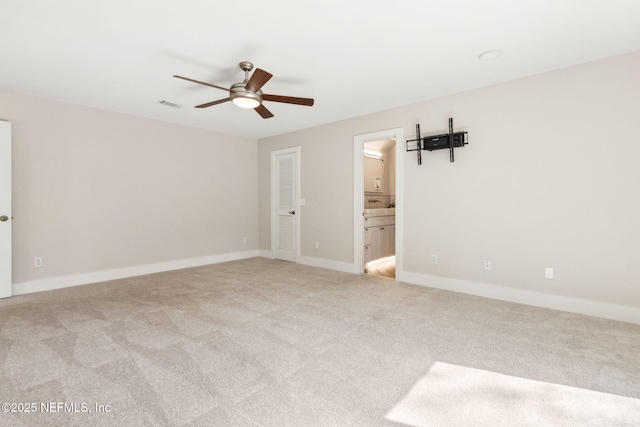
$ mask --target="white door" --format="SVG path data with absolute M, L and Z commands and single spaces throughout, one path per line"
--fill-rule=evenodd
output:
M 12 256 L 11 202 L 12 198 L 11 191 L 11 161 L 12 157 L 11 150 L 11 122 L 0 121 L 0 298 L 10 297 L 12 293 Z
M 275 209 L 273 214 L 274 218 L 272 238 L 274 246 L 274 258 L 293 262 L 297 262 L 299 248 L 298 231 L 298 220 L 299 216 L 298 207 L 298 174 L 299 152 L 297 148 L 288 150 L 279 150 L 272 153 L 272 164 L 273 172 L 272 176 L 274 195 L 273 201 Z

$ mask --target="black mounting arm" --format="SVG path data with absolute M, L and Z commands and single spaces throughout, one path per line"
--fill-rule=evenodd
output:
M 417 151 L 417 155 L 418 165 L 421 165 L 421 149 L 422 151 L 420 132 L 420 125 L 416 123 L 416 139 L 408 140 L 406 142 L 406 151 L 408 152 L 413 151 Z M 416 148 L 409 148 L 409 143 L 411 143 L 412 142 L 416 142 Z

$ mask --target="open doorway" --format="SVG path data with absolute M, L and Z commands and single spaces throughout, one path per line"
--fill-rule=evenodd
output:
M 395 257 L 388 261 L 394 265 L 393 274 L 387 271 L 386 276 L 395 276 L 395 281 L 402 281 L 402 191 L 403 163 L 402 159 L 403 145 L 403 128 L 397 128 L 354 136 L 354 272 L 365 273 L 365 264 L 376 259 Z M 365 174 L 365 161 L 377 165 L 377 171 Z M 382 163 L 378 158 L 377 163 L 375 157 L 382 158 Z M 381 268 L 389 270 L 388 265 Z M 367 149 L 365 154 L 365 144 Z
M 363 269 L 364 273 L 395 278 L 396 263 L 395 248 L 395 238 L 396 176 L 396 139 L 381 139 L 363 143 L 363 179 L 364 199 L 363 210 Z

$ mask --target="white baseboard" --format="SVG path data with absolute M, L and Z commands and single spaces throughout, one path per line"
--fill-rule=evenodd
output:
M 18 295 L 57 289 L 124 278 L 156 273 L 224 262 L 260 256 L 259 250 L 249 251 L 224 254 L 181 260 L 123 268 L 110 270 L 87 273 L 13 284 L 12 289 L 12 295 Z
M 640 324 L 640 307 L 625 306 L 576 298 L 534 292 L 480 283 L 464 281 L 455 279 L 406 272 L 402 273 L 402 282 L 489 298 L 528 305 L 615 320 Z
M 272 259 L 276 258 L 275 257 L 275 255 L 273 251 L 271 250 L 266 250 L 260 249 L 259 252 L 259 256 L 262 257 Z
M 534 292 L 479 283 L 403 271 L 397 280 L 406 283 L 457 292 L 505 301 L 627 322 L 640 324 L 640 307 L 633 307 Z M 19 295 L 131 277 L 249 258 L 257 256 L 274 259 L 273 251 L 267 250 L 253 250 L 243 252 L 231 253 L 117 269 L 87 273 L 13 284 L 12 295 Z M 300 256 L 298 260 L 299 264 L 350 273 L 359 273 L 354 264 L 304 256 Z
M 305 256 L 299 256 L 297 262 L 298 263 L 304 265 L 323 268 L 342 272 L 353 273 L 357 273 L 354 264 L 311 257 Z M 265 258 L 274 259 L 276 254 L 271 250 L 259 250 L 259 256 Z
M 352 273 L 356 272 L 355 269 L 355 265 L 352 263 L 348 263 L 337 261 L 323 259 L 305 256 L 299 256 L 298 263 L 305 265 L 333 270 L 343 272 Z

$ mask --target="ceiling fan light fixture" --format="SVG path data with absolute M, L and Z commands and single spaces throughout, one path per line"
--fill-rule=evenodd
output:
M 302 98 L 269 94 L 263 94 L 261 88 L 274 76 L 258 67 L 249 78 L 249 72 L 253 70 L 253 64 L 247 61 L 239 63 L 241 69 L 245 72 L 245 78 L 243 82 L 234 84 L 228 89 L 224 87 L 178 75 L 173 76 L 177 78 L 199 84 L 219 89 L 229 93 L 229 97 L 198 105 L 194 108 L 206 108 L 231 101 L 236 106 L 247 109 L 254 109 L 264 120 L 275 116 L 263 104 L 263 100 L 290 104 L 310 106 L 314 105 L 314 100 L 310 98 Z
M 262 96 L 262 92 L 258 90 L 257 92 L 245 89 L 246 83 L 242 82 L 244 83 L 233 84 L 230 90 L 230 97 L 233 103 L 238 106 L 242 108 L 250 109 L 254 109 L 260 105 L 261 105 L 263 99 Z
M 253 109 L 254 109 L 260 105 L 260 101 L 254 98 L 250 97 L 240 96 L 235 97 L 231 100 L 234 104 L 242 108 Z

